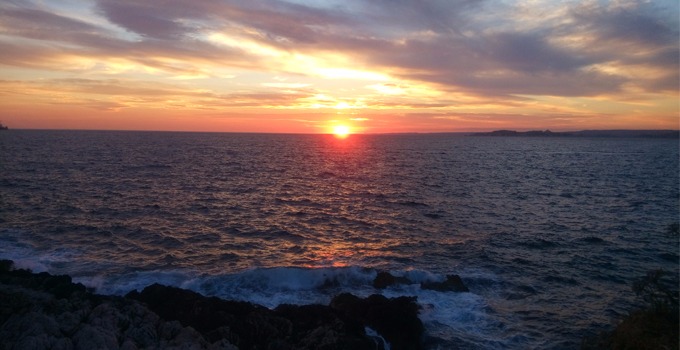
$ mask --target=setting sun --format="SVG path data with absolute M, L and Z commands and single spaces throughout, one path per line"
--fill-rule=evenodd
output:
M 343 138 L 347 137 L 350 133 L 350 129 L 348 126 L 344 125 L 338 125 L 333 128 L 333 134 L 337 137 Z

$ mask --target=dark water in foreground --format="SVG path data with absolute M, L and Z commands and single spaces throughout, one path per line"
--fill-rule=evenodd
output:
M 430 336 L 441 338 L 441 349 L 464 343 L 463 348 L 578 348 L 581 337 L 607 327 L 637 302 L 630 288 L 632 280 L 659 266 L 677 273 L 678 267 L 678 240 L 665 234 L 668 225 L 678 222 L 679 198 L 678 140 L 468 137 L 452 135 L 355 135 L 343 140 L 325 135 L 284 135 L 12 130 L 0 133 L 0 255 L 35 270 L 69 274 L 102 293 L 124 293 L 158 281 L 226 298 L 248 300 L 272 307 L 282 303 L 325 303 L 342 290 L 364 295 L 380 292 L 388 296 L 415 295 L 423 307 L 421 315 Z M 416 281 L 443 279 L 446 274 L 460 274 L 472 292 L 455 294 L 421 290 L 416 283 L 377 291 L 370 285 L 377 270 L 388 270 Z

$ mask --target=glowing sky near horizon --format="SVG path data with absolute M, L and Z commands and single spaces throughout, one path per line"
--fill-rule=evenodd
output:
M 252 0 L 150 1 L 136 0 L 4 0 L 0 5 L 0 120 L 13 128 L 110 129 L 312 133 L 331 132 L 339 125 L 349 126 L 353 132 L 437 132 L 512 129 L 578 130 L 583 129 L 677 129 L 679 125 L 679 10 L 677 1 L 610 1 L 388 0 Z

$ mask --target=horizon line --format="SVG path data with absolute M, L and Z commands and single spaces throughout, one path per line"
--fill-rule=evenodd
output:
M 680 132 L 680 128 L 676 129 L 624 129 L 620 128 L 612 129 L 576 129 L 554 130 L 543 128 L 538 128 L 532 129 L 524 128 L 516 129 L 504 128 L 502 129 L 481 129 L 474 131 L 424 131 L 402 132 L 353 132 L 349 135 L 411 135 L 420 134 L 424 135 L 431 134 L 465 134 L 486 133 L 498 131 L 527 132 L 532 132 L 536 131 L 543 132 L 548 131 L 556 133 L 564 133 L 590 131 L 598 131 L 603 132 L 607 131 L 648 132 Z M 278 132 L 256 131 L 221 131 L 199 130 L 168 130 L 146 129 L 89 129 L 85 128 L 81 129 L 39 128 L 10 128 L 4 131 L 16 130 L 27 131 L 86 131 L 109 132 L 155 132 L 178 133 L 216 133 L 239 134 L 260 134 L 283 135 L 333 135 L 333 132 L 321 132 L 317 133 L 305 132 Z

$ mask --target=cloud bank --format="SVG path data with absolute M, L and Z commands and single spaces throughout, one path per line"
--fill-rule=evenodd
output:
M 503 118 L 502 106 L 522 114 L 543 114 L 547 124 L 554 122 L 551 113 L 613 115 L 637 102 L 639 118 L 661 118 L 666 122 L 676 106 L 669 101 L 679 90 L 678 4 L 673 1 L 533 1 L 526 5 L 487 0 L 384 0 L 366 1 L 262 0 L 247 1 L 217 0 L 189 1 L 171 0 L 25 1 L 9 1 L 0 4 L 0 79 L 45 88 L 45 79 L 62 82 L 53 86 L 76 93 L 87 81 L 88 93 L 123 107 L 127 105 L 120 95 L 149 95 L 148 89 L 155 89 L 164 97 L 170 84 L 187 101 L 207 108 L 256 107 L 260 97 L 264 108 L 313 108 L 338 106 L 370 109 L 372 114 L 385 109 L 413 109 L 414 117 L 428 108 L 433 113 L 472 116 L 485 113 Z M 112 81 L 141 86 L 122 94 L 120 89 L 112 89 Z M 314 103 L 314 96 L 324 95 L 334 103 Z M 587 99 L 591 107 L 582 107 Z

